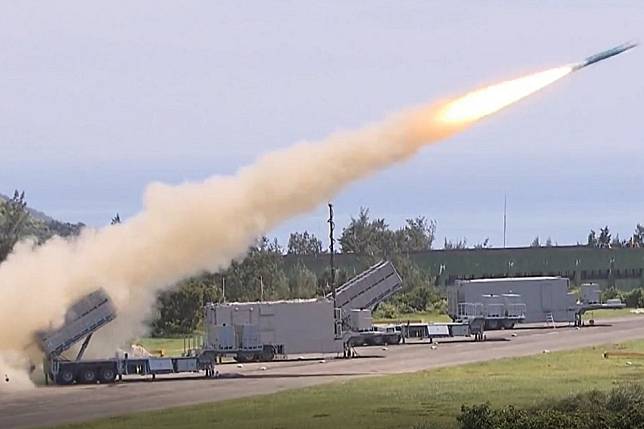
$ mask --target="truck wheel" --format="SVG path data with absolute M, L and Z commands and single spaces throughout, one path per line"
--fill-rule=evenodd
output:
M 245 363 L 249 361 L 249 360 L 246 354 L 243 353 L 239 353 L 234 356 L 235 361 L 239 362 L 240 363 Z
M 114 369 L 112 368 L 102 368 L 99 374 L 99 379 L 101 383 L 112 383 L 115 381 L 116 377 L 116 373 Z
M 95 369 L 90 367 L 86 367 L 88 368 L 82 368 L 79 375 L 79 381 L 84 384 L 91 384 L 96 382 L 97 377 Z
M 273 360 L 275 356 L 275 352 L 273 347 L 271 346 L 264 346 L 262 354 L 262 360 L 265 361 L 271 361 Z
M 68 368 L 61 368 L 61 369 L 56 378 L 56 383 L 60 385 L 69 385 L 73 383 L 75 377 L 73 372 L 72 369 Z

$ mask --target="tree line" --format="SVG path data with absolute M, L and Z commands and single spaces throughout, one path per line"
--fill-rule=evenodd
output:
M 640 248 L 644 247 L 644 226 L 638 223 L 635 228 L 635 230 L 629 238 L 621 239 L 618 232 L 614 237 L 611 232 L 609 226 L 604 226 L 603 228 L 599 228 L 599 234 L 593 228 L 589 232 L 585 246 L 596 248 Z M 540 237 L 538 235 L 530 244 L 531 247 L 549 247 L 556 246 L 549 236 L 545 242 L 546 243 L 541 243 Z M 581 246 L 582 244 L 577 241 L 577 245 Z

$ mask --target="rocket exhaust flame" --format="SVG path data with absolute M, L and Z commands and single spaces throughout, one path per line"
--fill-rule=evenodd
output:
M 350 183 L 412 156 L 423 147 L 456 133 L 476 121 L 510 105 L 567 75 L 572 69 L 567 66 L 544 71 L 477 90 L 443 104 L 424 106 L 397 114 L 379 123 L 360 130 L 332 135 L 323 141 L 299 144 L 266 155 L 229 177 L 212 177 L 200 183 L 188 183 L 175 186 L 151 184 L 145 192 L 143 210 L 125 223 L 98 229 L 86 229 L 75 239 L 54 238 L 39 247 L 27 242 L 19 243 L 7 260 L 0 265 L 0 373 L 9 375 L 9 379 L 24 379 L 23 365 L 34 331 L 61 323 L 67 306 L 76 299 L 100 286 L 104 287 L 114 300 L 120 316 L 109 326 L 95 334 L 92 347 L 95 354 L 111 355 L 115 348 L 134 336 L 145 333 L 144 320 L 150 315 L 157 294 L 184 278 L 204 271 L 224 268 L 235 258 L 241 257 L 256 238 L 291 217 L 311 210 L 337 193 Z M 11 387 L 12 383 L 0 383 L 0 391 Z M 38 353 L 31 351 L 32 361 L 38 362 Z
M 574 67 L 568 66 L 562 66 L 512 80 L 506 81 L 476 90 L 454 100 L 448 103 L 438 114 L 438 120 L 447 123 L 468 123 L 481 119 L 502 109 L 526 97 L 551 84 L 572 72 Z

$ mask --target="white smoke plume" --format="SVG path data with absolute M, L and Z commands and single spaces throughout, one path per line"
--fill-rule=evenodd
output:
M 102 345 L 107 352 L 144 331 L 143 321 L 153 308 L 156 295 L 182 279 L 206 270 L 217 270 L 225 267 L 235 258 L 242 256 L 255 239 L 290 217 L 309 211 L 330 198 L 351 182 L 412 156 L 425 145 L 446 137 L 481 118 L 472 114 L 472 98 L 470 94 L 462 119 L 458 119 L 458 99 L 446 104 L 426 106 L 400 113 L 382 122 L 357 131 L 334 134 L 323 141 L 298 144 L 286 149 L 270 153 L 231 176 L 209 178 L 202 182 L 170 186 L 158 183 L 149 184 L 144 196 L 143 211 L 126 222 L 100 229 L 86 229 L 75 239 L 54 238 L 39 247 L 29 242 L 19 243 L 7 260 L 0 265 L 0 374 L 19 380 L 25 369 L 16 362 L 30 354 L 36 363 L 40 361 L 33 345 L 33 332 L 61 323 L 66 309 L 74 300 L 100 286 L 105 288 L 116 304 L 119 316 L 94 342 Z M 490 87 L 485 90 L 513 83 L 514 100 L 507 98 L 507 89 L 495 106 L 498 110 L 555 80 L 540 78 L 541 87 L 534 86 L 535 77 L 543 72 Z M 494 91 L 485 97 L 484 115 L 494 112 L 489 106 Z M 516 89 L 518 81 L 524 81 L 522 92 Z M 0 383 L 0 391 L 7 388 L 10 383 Z

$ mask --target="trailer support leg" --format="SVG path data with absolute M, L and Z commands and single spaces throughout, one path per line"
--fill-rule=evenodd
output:
M 81 360 L 86 349 L 90 341 L 93 334 L 94 333 L 90 333 L 85 339 L 77 355 L 76 360 L 77 361 Z

